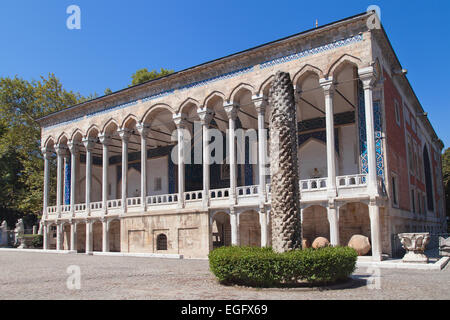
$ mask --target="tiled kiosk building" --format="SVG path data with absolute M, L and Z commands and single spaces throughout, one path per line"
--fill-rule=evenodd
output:
M 45 159 L 45 177 L 42 227 L 45 247 L 82 252 L 109 251 L 182 254 L 186 257 L 205 257 L 214 247 L 233 244 L 263 246 L 270 245 L 270 176 L 266 176 L 267 130 L 270 111 L 267 99 L 273 76 L 279 70 L 289 72 L 295 86 L 299 134 L 298 144 L 303 237 L 311 242 L 318 236 L 326 237 L 334 245 L 346 245 L 353 234 L 367 235 L 371 242 L 373 260 L 392 253 L 392 234 L 408 231 L 439 232 L 446 228 L 440 153 L 443 147 L 408 81 L 383 28 L 376 26 L 374 13 L 364 13 L 343 20 L 216 60 L 62 110 L 40 119 L 42 130 L 42 149 Z M 209 128 L 218 129 L 226 144 L 224 155 L 212 154 L 227 161 L 223 164 L 201 161 L 212 151 L 206 136 Z M 57 188 L 56 203 L 49 203 L 50 157 L 57 157 Z M 200 149 L 200 162 L 179 165 L 189 153 L 182 150 L 192 145 Z M 258 138 L 256 143 L 243 144 L 234 129 L 240 128 L 252 133 Z M 238 152 L 245 155 L 246 163 L 237 163 Z M 250 154 L 256 154 L 258 162 L 249 164 Z

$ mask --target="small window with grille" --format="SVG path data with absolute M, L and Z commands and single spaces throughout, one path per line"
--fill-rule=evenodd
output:
M 159 234 L 157 237 L 157 250 L 167 250 L 167 236 L 164 234 Z

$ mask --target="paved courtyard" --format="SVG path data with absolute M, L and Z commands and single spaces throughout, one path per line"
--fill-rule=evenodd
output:
M 365 280 L 371 275 L 366 268 L 359 268 L 354 275 L 355 280 L 350 288 L 343 289 L 321 290 L 304 288 L 290 289 L 258 289 L 220 286 L 208 269 L 208 260 L 181 260 L 129 257 L 94 256 L 66 254 L 6 252 L 2 251 L 0 255 L 0 299 L 191 299 L 195 300 L 204 299 L 450 299 L 450 266 L 441 271 L 423 271 L 382 269 L 379 282 L 381 289 L 370 289 L 365 284 Z M 66 285 L 69 275 L 66 269 L 71 266 L 79 266 L 81 273 L 81 288 L 77 290 L 69 290 Z

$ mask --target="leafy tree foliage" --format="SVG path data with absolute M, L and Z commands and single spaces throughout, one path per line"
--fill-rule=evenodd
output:
M 173 70 L 169 70 L 167 69 L 161 68 L 159 72 L 153 69 L 150 73 L 147 68 L 137 70 L 131 77 L 132 77 L 132 82 L 130 86 L 133 86 L 139 84 L 158 78 L 168 75 L 174 72 Z
M 49 74 L 47 78 L 43 77 L 36 81 L 27 81 L 18 77 L 10 78 L 0 78 L 0 187 L 2 191 L 0 195 L 0 212 L 15 212 L 21 214 L 34 214 L 38 216 L 42 213 L 43 159 L 40 148 L 41 129 L 36 119 L 51 113 L 81 102 L 82 98 L 80 94 L 65 90 L 54 74 Z M 55 175 L 51 174 L 53 178 L 50 182 L 51 194 L 55 195 Z M 55 171 L 55 162 L 50 162 L 51 171 Z

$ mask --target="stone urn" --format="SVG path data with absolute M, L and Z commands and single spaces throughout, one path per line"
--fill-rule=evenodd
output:
M 424 253 L 426 246 L 430 241 L 430 237 L 429 233 L 402 233 L 398 235 L 404 248 L 406 251 L 406 253 L 402 260 L 404 262 L 424 263 L 428 263 L 428 257 Z

